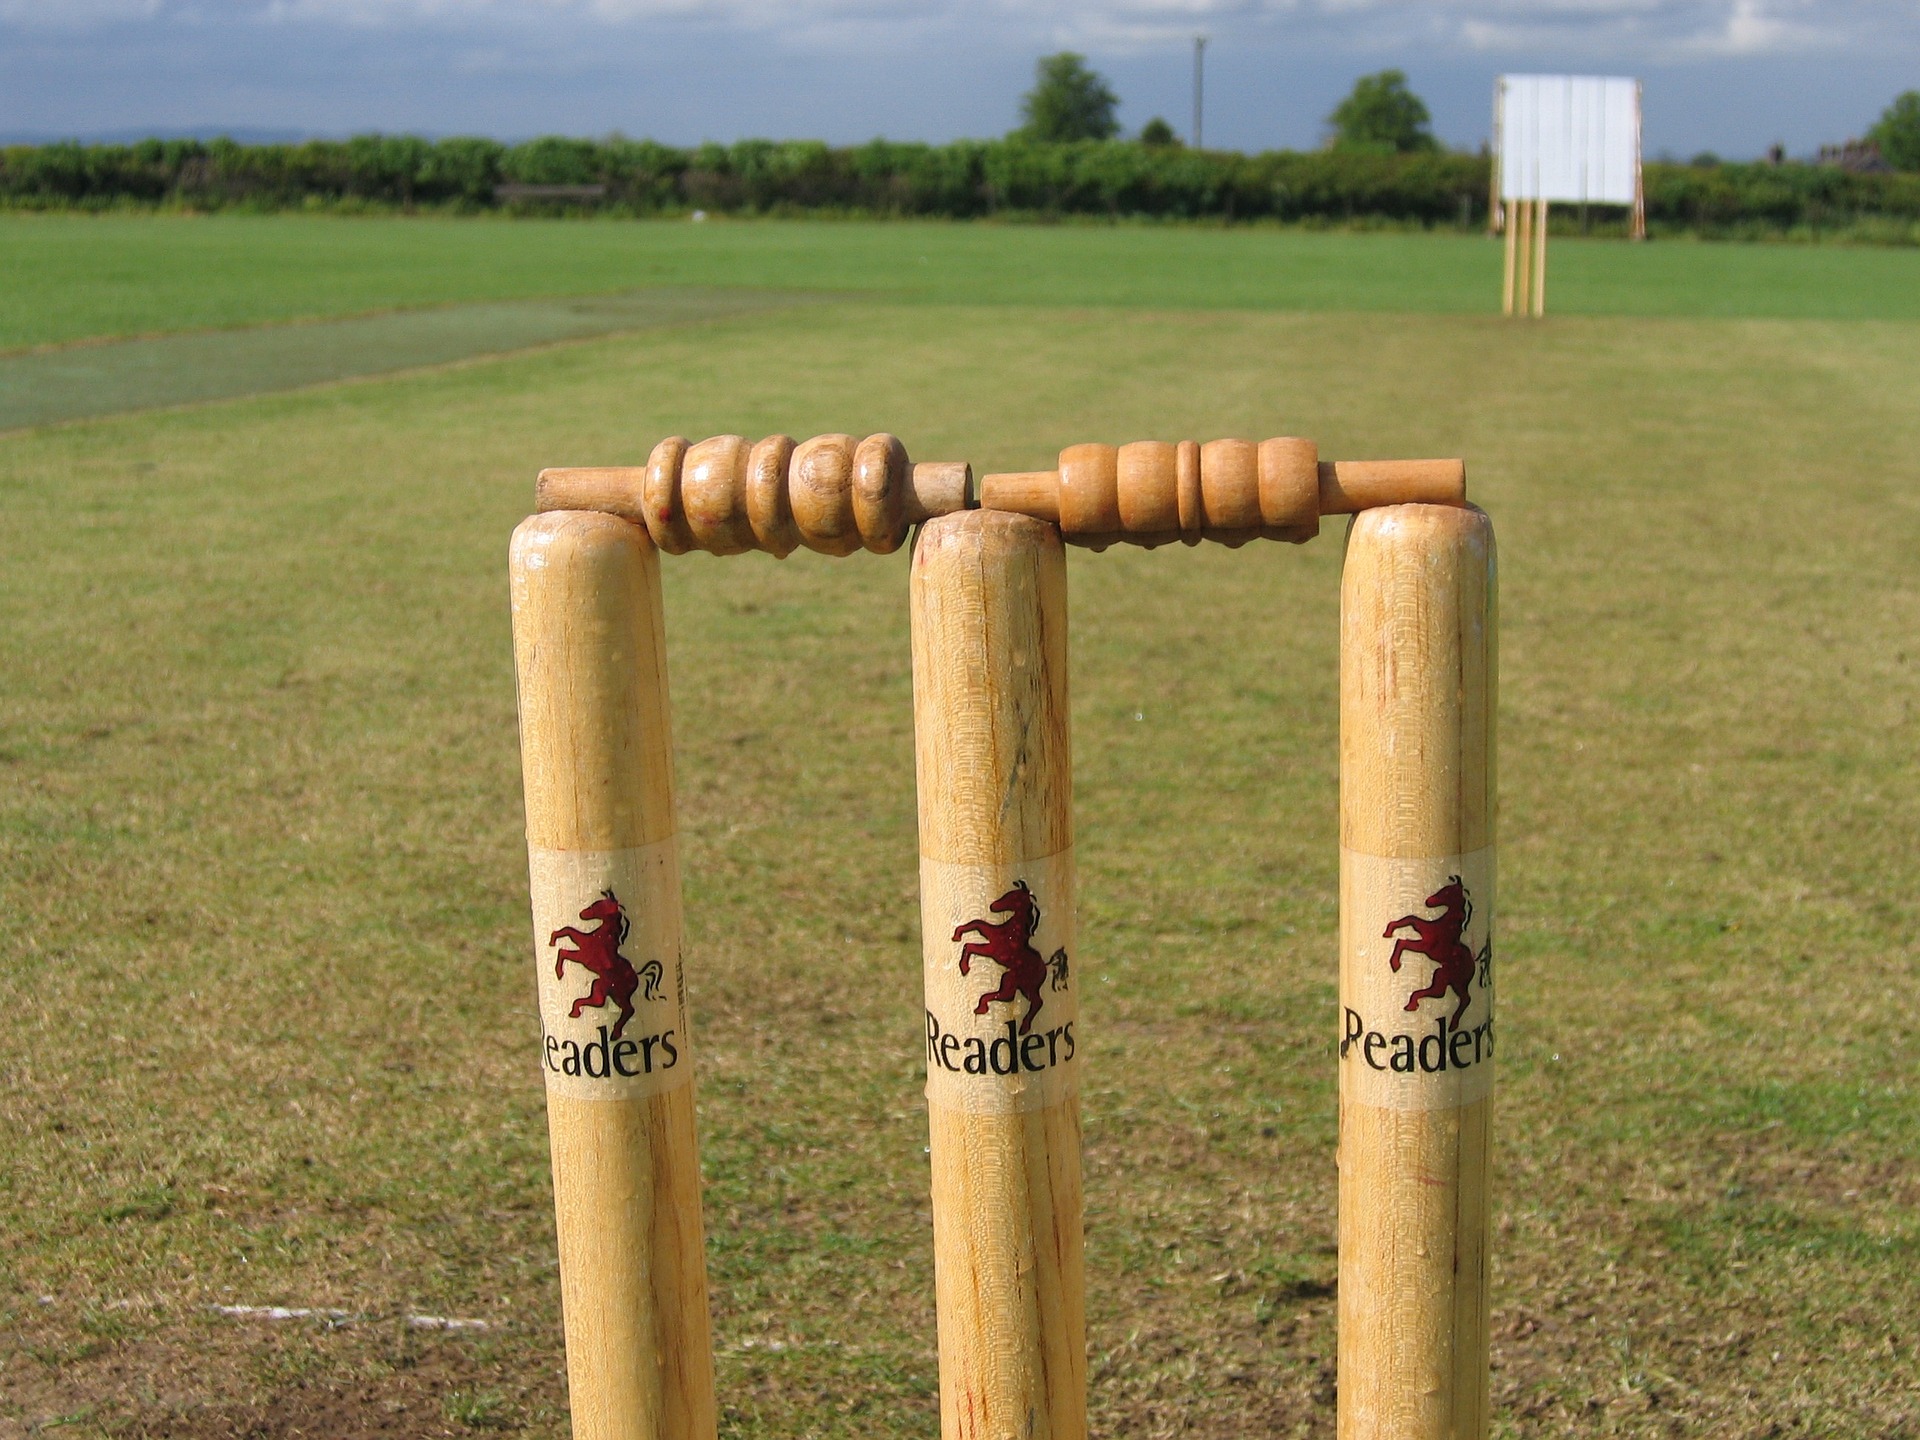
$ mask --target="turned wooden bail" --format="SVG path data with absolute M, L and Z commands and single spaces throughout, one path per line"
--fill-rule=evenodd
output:
M 1317 535 L 1320 517 L 1400 503 L 1465 504 L 1465 469 L 1462 460 L 1320 461 L 1314 441 L 1280 436 L 1260 442 L 1224 438 L 1205 443 L 1140 441 L 1124 445 L 1082 444 L 1062 450 L 1057 470 L 985 475 L 980 480 L 980 507 L 1025 514 L 1058 524 L 1065 539 L 1100 550 L 1118 540 L 1153 547 L 1177 540 L 1191 545 L 1204 538 L 1235 546 L 1260 537 L 1300 543 Z
M 861 549 L 886 554 L 900 547 L 910 527 L 935 516 L 973 508 L 973 472 L 966 462 L 912 462 L 898 438 L 882 433 L 860 439 L 844 434 L 821 435 L 800 443 L 780 434 L 753 443 L 733 434 L 692 442 L 673 436 L 656 445 L 644 467 L 584 467 L 543 469 L 535 486 L 537 511 L 590 510 L 617 515 L 644 525 L 658 548 L 674 555 L 697 549 L 722 556 L 758 549 L 782 557 L 801 547 L 831 555 L 847 555 Z

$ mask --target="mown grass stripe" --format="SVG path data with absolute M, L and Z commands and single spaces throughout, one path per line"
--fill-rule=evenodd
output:
M 723 317 L 794 302 L 795 297 L 770 291 L 669 288 L 610 295 L 497 302 L 377 314 L 335 320 L 155 336 L 0 356 L 0 430 L 80 420 L 129 411 L 236 398 L 446 363 L 553 343 L 663 325 Z

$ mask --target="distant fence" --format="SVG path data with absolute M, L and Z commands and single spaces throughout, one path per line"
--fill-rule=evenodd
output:
M 1487 223 L 1488 160 L 1464 154 L 1371 155 L 1331 151 L 1244 154 L 1122 141 L 1049 145 L 1013 139 L 930 145 L 879 141 L 843 149 L 805 140 L 675 148 L 647 141 L 546 138 L 511 146 L 485 139 L 368 136 L 291 145 L 152 140 L 130 145 L 61 144 L 0 150 L 0 207 L 19 209 L 410 209 L 651 215 L 703 210 L 724 215 L 845 214 L 971 218 L 997 215 L 1134 217 L 1472 229 Z M 1867 174 L 1805 164 L 1651 165 L 1645 170 L 1649 223 L 1655 233 L 1768 234 L 1867 231 L 1867 237 L 1920 242 L 1920 174 Z M 1559 223 L 1618 230 L 1625 213 L 1555 214 Z

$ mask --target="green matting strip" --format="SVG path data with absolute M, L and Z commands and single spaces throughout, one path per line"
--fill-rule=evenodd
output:
M 157 336 L 0 356 L 0 431 L 84 419 L 128 411 L 222 400 L 447 363 L 551 343 L 672 324 L 706 320 L 787 305 L 809 298 L 776 291 L 675 288 L 596 296 L 497 302 L 385 313 L 326 321 Z

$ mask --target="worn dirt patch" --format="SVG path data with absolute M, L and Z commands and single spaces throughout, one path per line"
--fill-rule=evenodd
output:
M 546 1435 L 564 1430 L 563 1377 L 521 1342 L 419 1334 L 397 1324 L 374 1322 L 337 1329 L 301 1322 L 195 1321 L 106 1341 L 78 1326 L 51 1324 L 10 1332 L 0 1368 L 0 1437 L 90 1433 L 137 1440 L 291 1440 L 304 1436 L 331 1440 L 495 1434 Z

